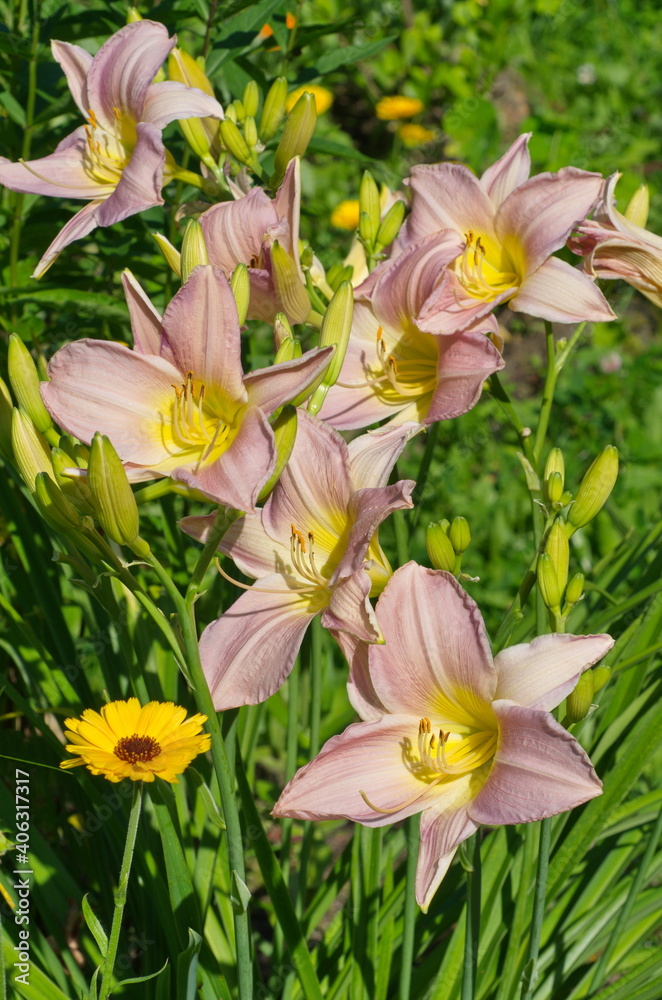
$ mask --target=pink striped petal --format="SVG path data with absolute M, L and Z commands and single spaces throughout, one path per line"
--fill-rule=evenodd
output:
M 440 785 L 438 800 L 422 812 L 420 824 L 420 840 L 416 879 L 416 899 L 423 912 L 427 911 L 433 897 L 450 866 L 458 846 L 478 829 L 477 824 L 468 817 L 467 805 L 473 794 L 472 783 L 473 775 L 466 774 Z
M 73 98 L 83 117 L 87 118 L 89 111 L 89 101 L 87 97 L 87 77 L 93 58 L 86 50 L 77 45 L 59 41 L 51 40 L 51 48 L 53 56 L 60 65 L 66 76 L 68 85 Z
M 290 547 L 267 534 L 262 523 L 262 512 L 254 514 L 247 514 L 233 523 L 225 534 L 219 546 L 220 550 L 231 557 L 242 572 L 248 576 L 258 579 L 266 575 L 278 572 L 287 579 L 288 584 L 295 589 L 305 585 L 291 565 Z
M 447 231 L 424 239 L 410 247 L 383 271 L 372 292 L 371 302 L 377 321 L 384 326 L 399 330 L 407 330 L 420 311 L 440 280 L 445 266 L 451 263 L 463 250 L 464 242 L 454 231 Z
M 0 183 L 11 190 L 28 193 L 65 198 L 100 199 L 107 197 L 114 189 L 114 184 L 102 184 L 91 177 L 85 167 L 85 159 L 87 144 L 85 129 L 81 126 L 62 140 L 51 155 L 24 163 L 12 163 L 3 159 L 0 163 Z
M 531 160 L 527 145 L 533 133 L 526 133 L 519 136 L 506 153 L 483 173 L 480 183 L 491 199 L 497 210 L 508 195 L 528 179 L 531 166 Z
M 490 375 L 504 367 L 505 363 L 499 352 L 484 333 L 465 330 L 461 332 L 439 338 L 438 382 L 424 423 L 429 425 L 435 421 L 449 419 L 468 412 L 477 402 L 482 392 L 484 382 Z M 481 325 L 491 327 L 493 323 L 482 321 Z
M 514 285 L 489 300 L 476 299 L 468 295 L 453 271 L 446 271 L 440 283 L 428 298 L 417 317 L 416 322 L 420 329 L 433 334 L 448 335 L 464 330 L 485 320 L 497 305 L 511 298 L 518 288 Z
M 354 574 L 332 585 L 328 608 L 324 610 L 321 620 L 323 627 L 336 631 L 348 632 L 365 642 L 376 642 L 382 639 L 375 615 L 369 601 L 371 582 L 365 570 L 359 568 Z
M 210 263 L 219 268 L 229 277 L 238 263 L 244 263 L 250 267 L 254 267 L 262 252 L 262 242 L 267 229 L 278 222 L 278 217 L 271 201 L 261 188 L 255 188 L 249 194 L 235 202 L 225 202 L 214 206 L 206 211 L 200 218 L 209 256 Z
M 499 737 L 498 746 L 487 781 L 468 807 L 469 816 L 475 823 L 491 825 L 511 824 L 535 821 L 567 811 L 600 794 L 602 786 L 586 754 L 577 741 L 549 713 L 519 706 L 505 700 L 497 700 L 492 705 L 499 723 Z
M 301 358 L 254 371 L 245 377 L 244 382 L 250 403 L 259 406 L 268 416 L 278 407 L 287 403 L 313 383 L 328 365 L 333 353 L 333 346 L 320 349 L 314 349 L 305 353 Z
M 386 487 L 391 473 L 407 442 L 422 429 L 419 423 L 410 422 L 391 428 L 365 433 L 353 439 L 349 444 L 349 457 L 352 483 L 355 490 L 367 487 Z
M 350 633 L 331 630 L 349 666 L 349 678 L 347 684 L 348 697 L 352 706 L 364 721 L 375 721 L 388 713 L 375 692 L 370 675 L 368 663 L 369 645 Z
M 331 580 L 333 582 L 356 572 L 362 565 L 366 557 L 368 547 L 380 524 L 395 510 L 413 508 L 411 493 L 415 486 L 414 480 L 402 480 L 390 486 L 371 488 L 363 488 L 356 491 L 351 498 L 348 509 L 349 518 L 352 525 L 343 556 Z
M 62 250 L 71 243 L 87 235 L 97 227 L 96 211 L 103 202 L 92 201 L 87 204 L 67 222 L 47 249 L 35 268 L 32 277 L 40 279 L 57 258 Z
M 511 310 L 523 312 L 554 322 L 567 323 L 586 321 L 608 321 L 616 317 L 605 298 L 592 280 L 585 273 L 552 256 L 524 281 L 516 296 L 509 303 Z
M 161 317 L 140 285 L 130 271 L 127 269 L 122 272 L 122 282 L 129 311 L 134 342 L 134 349 L 137 353 L 158 356 L 161 348 Z M 172 361 L 171 356 L 166 359 Z
M 552 710 L 573 690 L 581 674 L 604 656 L 614 644 L 614 640 L 607 634 L 583 636 L 564 634 L 538 636 L 530 643 L 514 645 L 501 651 L 495 658 L 498 679 L 495 698 L 510 700 L 524 707 L 545 710 Z
M 194 87 L 188 87 L 180 82 L 170 80 L 152 84 L 147 91 L 140 120 L 153 124 L 160 129 L 176 119 L 187 119 L 193 117 L 210 117 L 220 119 L 224 118 L 223 108 L 215 98 Z
M 160 132 L 154 125 L 140 122 L 136 127 L 137 141 L 130 160 L 122 172 L 119 182 L 107 199 L 100 205 L 97 214 L 98 225 L 103 226 L 111 225 L 132 215 L 163 203 L 161 192 L 163 184 L 163 170 L 165 162 L 165 151 Z
M 451 163 L 413 166 L 409 181 L 413 196 L 412 211 L 407 221 L 406 232 L 408 241 L 412 242 L 446 229 L 451 229 L 462 236 L 470 230 L 489 236 L 493 234 L 493 223 L 494 207 L 490 198 L 476 177 L 466 167 Z
M 300 157 L 295 157 L 288 165 L 284 178 L 274 198 L 273 205 L 277 218 L 284 220 L 287 224 L 286 229 L 282 234 L 277 236 L 287 251 L 295 260 L 301 281 L 305 284 L 305 279 L 299 263 L 299 231 L 301 192 L 300 169 Z

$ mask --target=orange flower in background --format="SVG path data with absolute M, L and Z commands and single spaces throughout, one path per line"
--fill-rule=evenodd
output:
M 297 20 L 295 15 L 288 11 L 286 14 L 286 18 L 285 22 L 288 30 L 292 30 L 296 26 Z
M 401 119 L 410 118 L 421 112 L 424 108 L 423 102 L 416 98 L 413 98 L 402 95 L 392 95 L 381 99 L 377 104 L 375 110 L 378 118 L 385 121 L 391 121 Z

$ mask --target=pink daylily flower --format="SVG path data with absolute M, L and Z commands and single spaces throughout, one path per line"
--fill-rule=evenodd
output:
M 444 337 L 423 331 L 418 319 L 436 288 L 446 266 L 461 252 L 462 242 L 455 233 L 449 232 L 424 239 L 410 247 L 394 260 L 381 264 L 357 291 L 351 335 L 338 382 L 329 390 L 319 416 L 340 430 L 364 427 L 388 417 L 390 425 L 414 421 L 426 425 L 465 413 L 478 401 L 485 379 L 505 365 L 502 357 L 486 335 L 498 331 L 493 315 L 484 316 L 465 330 Z
M 491 312 L 497 305 L 507 302 L 510 308 L 548 320 L 564 323 L 613 319 L 613 314 L 603 296 L 588 276 L 551 255 L 563 246 L 575 224 L 589 214 L 600 194 L 602 176 L 568 166 L 557 173 L 542 173 L 529 179 L 530 159 L 527 146 L 530 134 L 520 136 L 502 158 L 478 178 L 465 167 L 454 163 L 415 166 L 408 181 L 413 196 L 412 211 L 406 223 L 405 239 L 412 243 L 432 234 L 450 230 L 462 240 L 462 249 L 447 269 L 434 295 L 430 296 L 419 317 L 419 326 L 430 333 L 449 334 L 465 329 Z
M 333 349 L 311 350 L 297 360 L 242 374 L 240 331 L 236 303 L 224 274 L 208 265 L 195 268 L 185 285 L 175 294 L 161 319 L 132 276 L 123 276 L 134 332 L 135 350 L 118 343 L 83 339 L 59 349 L 48 364 L 49 382 L 42 383 L 42 397 L 54 420 L 68 432 L 89 443 L 97 430 L 108 435 L 125 466 L 129 479 L 136 482 L 168 475 L 198 490 L 217 502 L 242 510 L 252 510 L 265 483 L 273 472 L 275 457 L 274 436 L 268 418 L 278 408 L 307 388 L 328 365 Z
M 97 226 L 108 226 L 163 202 L 160 189 L 170 178 L 171 171 L 161 136 L 163 126 L 176 119 L 207 116 L 223 119 L 223 108 L 212 96 L 172 81 L 153 83 L 154 77 L 178 39 L 169 37 L 164 24 L 143 20 L 128 24 L 109 38 L 94 57 L 77 45 L 53 40 L 52 53 L 63 69 L 73 97 L 86 123 L 60 142 L 51 156 L 19 164 L 0 157 L 0 183 L 14 191 L 85 200 L 89 202 L 65 225 L 37 265 L 33 277 L 41 277 L 65 246 L 91 232 Z
M 570 248 L 575 252 L 584 256 L 584 270 L 593 277 L 612 279 L 621 278 L 633 286 L 658 307 L 662 307 L 662 238 L 631 221 L 615 208 L 614 188 L 621 174 L 616 173 L 607 180 L 603 196 L 592 219 L 583 220 L 569 241 Z
M 310 820 L 347 818 L 368 826 L 381 826 L 421 812 L 421 839 L 416 882 L 417 903 L 426 911 L 458 848 L 481 824 L 495 825 L 531 822 L 564 812 L 600 794 L 601 784 L 581 746 L 549 713 L 573 689 L 581 673 L 604 655 L 614 643 L 610 636 L 547 635 L 502 651 L 493 659 L 479 608 L 449 573 L 426 569 L 411 562 L 396 571 L 376 605 L 386 644 L 369 648 L 354 661 L 353 700 L 363 719 L 326 743 L 317 757 L 294 776 L 277 802 L 272 814 Z M 366 669 L 356 670 L 358 658 Z
M 311 308 L 299 259 L 300 179 L 300 160 L 296 158 L 289 163 L 283 182 L 272 201 L 261 188 L 254 188 L 234 202 L 219 203 L 206 211 L 200 218 L 210 262 L 221 269 L 229 278 L 238 264 L 243 262 L 249 269 L 251 294 L 247 318 L 272 322 L 277 312 L 284 312 L 291 323 L 302 323 L 307 319 Z M 276 240 L 285 252 L 285 266 L 276 266 L 271 251 Z
M 237 520 L 225 534 L 219 549 L 232 557 L 242 572 L 257 580 L 221 617 L 206 628 L 200 640 L 201 660 L 217 710 L 262 702 L 278 689 L 289 673 L 309 622 L 321 612 L 323 625 L 336 633 L 347 632 L 369 643 L 383 639 L 368 597 L 380 593 L 392 572 L 378 541 L 377 530 L 382 521 L 394 510 L 411 507 L 412 480 L 387 486 L 388 476 L 407 439 L 401 429 L 389 435 L 365 435 L 347 445 L 336 431 L 300 410 L 297 436 L 290 460 L 262 510 Z M 180 525 L 191 535 L 204 541 L 211 523 L 208 517 L 188 517 Z

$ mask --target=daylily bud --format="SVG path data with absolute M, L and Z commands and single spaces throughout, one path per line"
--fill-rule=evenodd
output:
M 354 268 L 350 265 L 345 266 L 338 264 L 333 264 L 326 273 L 326 278 L 331 288 L 336 291 L 342 281 L 352 281 Z
M 60 447 L 54 447 L 51 453 L 51 460 L 56 483 L 67 498 L 82 514 L 93 515 L 95 511 L 91 493 L 86 479 L 76 478 L 66 475 L 65 471 L 79 466 L 79 462 Z
M 143 19 L 141 14 L 139 12 L 135 7 L 131 6 L 128 10 L 127 14 L 126 23 L 129 24 Z
M 380 199 L 378 187 L 369 171 L 364 171 L 359 191 L 359 233 L 362 240 L 373 246 L 380 225 L 381 217 Z
M 610 678 L 612 673 L 611 667 L 604 665 L 600 665 L 592 669 L 593 685 L 593 690 L 594 694 L 601 690 L 606 685 Z
M 243 127 L 244 137 L 246 143 L 250 150 L 254 150 L 258 143 L 258 136 L 257 129 L 254 117 L 250 116 L 246 116 Z
M 11 431 L 13 403 L 10 391 L 3 379 L 0 377 L 0 452 L 5 459 L 13 462 L 13 455 L 11 441 Z
M 566 601 L 569 606 L 574 606 L 581 598 L 583 593 L 585 578 L 581 571 L 573 576 L 567 586 L 565 597 Z
M 322 321 L 319 339 L 319 347 L 325 347 L 334 344 L 336 349 L 324 377 L 324 383 L 330 387 L 337 381 L 342 367 L 351 330 L 354 308 L 353 288 L 349 281 L 343 281 L 329 302 Z
M 273 83 L 266 96 L 260 121 L 259 134 L 262 142 L 266 143 L 276 134 L 285 114 L 288 85 L 285 77 L 279 77 Z
M 287 118 L 283 132 L 274 156 L 274 174 L 270 182 L 274 185 L 280 182 L 291 160 L 304 154 L 312 137 L 317 119 L 315 100 L 313 95 L 306 91 L 299 99 Z
M 449 535 L 449 539 L 456 554 L 461 555 L 469 547 L 471 540 L 470 531 L 467 520 L 463 517 L 459 516 L 454 518 L 450 526 Z
M 635 192 L 631 198 L 624 212 L 625 217 L 631 222 L 645 229 L 648 218 L 650 200 L 649 195 L 649 189 L 646 184 L 642 184 Z
M 250 279 L 247 266 L 241 262 L 235 268 L 230 279 L 230 283 L 237 307 L 239 322 L 241 326 L 245 322 L 250 300 Z
M 565 470 L 563 452 L 558 448 L 553 448 L 549 453 L 545 466 L 543 477 L 543 481 L 546 487 L 546 492 L 547 500 L 551 503 L 559 502 L 563 493 Z
M 276 314 L 274 321 L 274 337 L 277 350 L 282 346 L 285 341 L 293 339 L 293 332 L 289 322 L 284 313 L 280 312 Z
M 557 575 L 551 558 L 547 553 L 543 553 L 538 557 L 537 568 L 537 578 L 540 591 L 544 604 L 550 609 L 556 613 L 560 613 L 560 606 L 562 594 Z
M 397 236 L 403 223 L 406 210 L 405 202 L 399 199 L 391 207 L 387 212 L 379 227 L 377 234 L 377 243 L 382 247 L 389 246 Z
M 441 521 L 436 523 L 429 523 L 426 534 L 426 545 L 429 558 L 432 565 L 435 569 L 444 570 L 451 573 L 455 573 L 456 553 L 447 534 L 444 525 L 448 526 L 448 522 Z
M 302 356 L 302 351 L 300 341 L 291 337 L 283 339 L 275 355 L 275 364 L 296 360 Z
M 569 559 L 569 549 L 568 538 L 563 525 L 557 520 L 553 524 L 549 532 L 545 546 L 545 551 L 551 559 L 556 575 L 561 595 L 565 589 L 568 577 Z
M 234 108 L 236 116 L 236 121 L 238 124 L 242 124 L 246 116 L 246 112 L 243 104 L 241 100 L 236 99 L 232 101 L 232 107 Z
M 179 119 L 179 125 L 189 145 L 197 157 L 216 173 L 217 167 L 216 161 L 212 153 L 212 145 L 218 133 L 218 121 L 210 118 Z M 181 83 L 188 87 L 194 87 L 214 98 L 214 90 L 201 65 L 186 52 L 179 48 L 175 48 L 168 57 L 168 72 L 170 79 Z
M 573 692 L 568 697 L 566 701 L 566 721 L 570 723 L 575 723 L 584 719 L 588 713 L 590 709 L 594 692 L 594 682 L 593 675 L 591 670 L 587 670 L 581 675 Z
M 78 512 L 65 495 L 53 481 L 47 473 L 39 472 L 35 479 L 35 501 L 42 515 L 49 524 L 58 530 L 65 530 L 78 529 L 81 524 L 81 518 Z
M 256 81 L 250 80 L 245 87 L 242 98 L 242 102 L 247 116 L 255 117 L 257 113 L 259 102 L 259 89 Z
M 567 525 L 569 534 L 588 523 L 594 518 L 604 505 L 612 491 L 618 475 L 618 452 L 615 446 L 609 444 L 593 462 L 586 473 L 581 483 L 574 502 L 569 511 Z
M 46 432 L 53 426 L 51 418 L 43 403 L 39 388 L 40 380 L 33 358 L 23 341 L 16 334 L 12 333 L 9 338 L 8 351 L 8 369 L 11 386 L 19 406 L 23 408 L 34 424 L 38 431 L 42 433 Z
M 190 219 L 187 223 L 182 242 L 181 261 L 181 275 L 182 283 L 185 283 L 196 266 L 207 265 L 209 261 L 207 249 L 201 224 L 196 219 Z
M 12 417 L 11 436 L 12 448 L 15 460 L 22 477 L 31 492 L 34 492 L 35 478 L 39 472 L 44 472 L 53 478 L 52 468 L 50 458 L 50 449 L 45 439 L 22 408 L 14 408 Z
M 116 543 L 129 546 L 136 551 L 143 550 L 141 554 L 146 554 L 147 547 L 145 542 L 139 538 L 139 519 L 138 508 L 123 465 L 112 444 L 107 436 L 96 432 L 92 442 L 88 475 L 88 483 L 95 503 L 97 517 L 106 534 Z
M 237 113 L 234 104 L 231 104 L 226 107 L 225 111 L 226 119 L 230 120 L 236 124 L 237 120 Z
M 170 79 L 181 83 L 188 87 L 194 87 L 213 97 L 215 96 L 213 87 L 199 62 L 181 48 L 175 48 L 168 57 L 168 72 Z
M 166 261 L 177 277 L 181 277 L 181 257 L 180 253 L 169 241 L 166 237 L 161 234 L 155 233 L 153 236 Z
M 234 158 L 243 164 L 250 166 L 253 164 L 253 155 L 237 125 L 227 116 L 220 124 L 220 135 L 224 145 Z
M 553 471 L 545 482 L 546 497 L 551 505 L 560 504 L 563 494 L 563 479 L 559 472 Z
M 306 290 L 301 281 L 299 273 L 294 261 L 278 241 L 274 241 L 271 248 L 271 259 L 273 267 L 273 277 L 277 293 L 287 315 L 295 323 L 303 323 L 309 316 L 311 309 L 310 301 Z
M 271 425 L 274 435 L 276 450 L 276 463 L 272 475 L 260 492 L 258 500 L 263 501 L 268 497 L 276 484 L 291 455 L 296 437 L 298 420 L 296 406 L 286 405 Z

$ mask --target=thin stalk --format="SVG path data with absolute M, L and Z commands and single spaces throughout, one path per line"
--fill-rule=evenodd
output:
M 415 529 L 421 516 L 421 507 L 420 502 L 423 498 L 431 464 L 439 433 L 439 422 L 437 421 L 428 428 L 425 447 L 421 460 L 416 478 L 416 486 L 413 492 L 413 498 L 415 502 L 414 508 L 410 512 L 409 517 L 412 533 Z
M 533 465 L 533 450 L 531 438 L 531 429 L 523 424 L 513 405 L 509 395 L 499 378 L 496 372 L 489 379 L 489 390 L 491 394 L 499 403 L 502 410 L 517 433 L 522 450 L 529 462 Z
M 472 839 L 472 845 L 471 858 L 472 870 L 466 873 L 467 890 L 466 923 L 461 1000 L 474 1000 L 477 981 L 477 967 L 480 927 L 481 895 L 481 868 L 480 845 L 480 831 L 476 831 Z
M 532 921 L 524 972 L 522 979 L 522 987 L 521 1000 L 531 1000 L 537 976 L 537 964 L 540 947 L 540 939 L 545 908 L 546 897 L 552 822 L 551 818 L 547 818 L 540 821 L 540 834 L 535 884 Z
M 310 759 L 316 756 L 320 746 L 323 639 L 321 622 L 316 617 L 312 623 L 308 649 L 309 663 L 309 675 L 311 684 L 310 699 Z M 314 832 L 314 823 L 307 822 L 304 831 L 299 861 L 299 870 L 298 893 L 296 909 L 299 920 L 303 913 L 307 887 L 307 876 Z
M 367 1000 L 369 993 L 367 978 L 368 971 L 366 960 L 366 916 L 365 909 L 366 903 L 362 873 L 361 842 L 364 830 L 359 824 L 355 824 L 353 834 L 351 864 L 351 906 L 352 912 L 351 937 L 352 969 L 350 991 L 350 1000 Z
M 102 981 L 98 1000 L 105 1000 L 110 994 L 112 987 L 113 974 L 125 903 L 127 898 L 128 882 L 130 873 L 142 803 L 142 782 L 134 782 L 133 794 L 126 839 L 118 886 L 115 895 L 115 905 L 107 951 L 104 959 Z
M 536 860 L 536 829 L 534 824 L 524 825 L 523 846 L 520 852 L 522 860 L 515 905 L 514 913 L 509 925 L 508 941 L 505 958 L 499 981 L 499 987 L 495 1000 L 511 1000 L 515 992 L 517 982 L 520 947 L 530 921 L 529 915 L 530 901 L 530 887 L 532 882 Z
M 552 325 L 549 321 L 545 321 L 545 326 L 547 357 L 547 366 L 545 382 L 543 390 L 543 398 L 537 426 L 533 451 L 533 464 L 537 471 L 540 464 L 551 413 L 555 388 L 560 368 L 557 364 L 556 349 Z
M 626 928 L 633 906 L 645 880 L 646 874 L 650 866 L 662 833 L 662 809 L 659 813 L 648 843 L 622 909 L 617 916 L 605 949 L 594 969 L 589 990 L 592 993 L 598 989 L 606 974 L 609 961 L 613 953 L 619 938 Z
M 419 813 L 407 819 L 406 826 L 407 858 L 406 867 L 406 882 L 403 921 L 403 931 L 398 1000 L 409 1000 L 411 989 L 411 980 L 414 952 L 414 938 L 415 922 L 417 914 L 417 905 L 415 893 L 415 886 L 419 839 Z
M 294 775 L 297 767 L 299 724 L 299 702 L 300 658 L 298 656 L 287 682 L 288 707 L 286 747 L 285 782 L 289 782 Z M 284 881 L 289 884 L 290 868 L 290 855 L 293 821 L 292 817 L 286 817 L 282 820 L 281 833 L 281 845 L 279 855 L 280 865 Z M 275 940 L 274 945 L 277 956 L 281 957 L 283 950 L 284 938 L 282 926 L 278 924 L 275 929 Z

